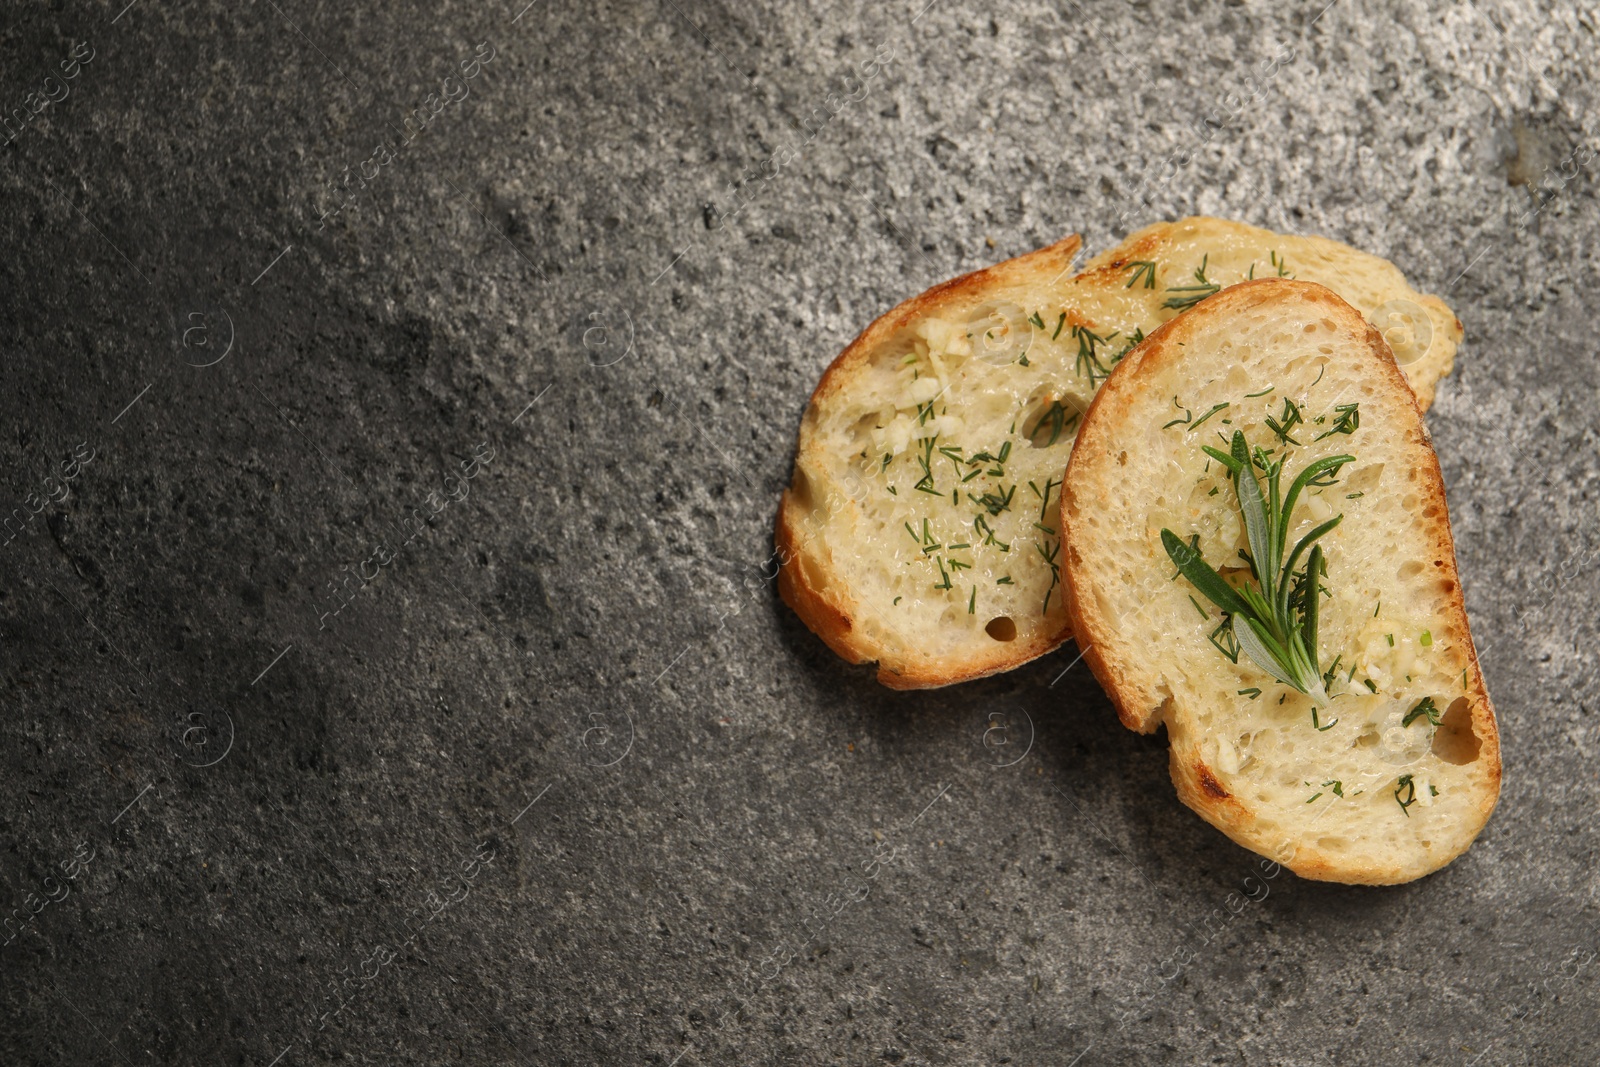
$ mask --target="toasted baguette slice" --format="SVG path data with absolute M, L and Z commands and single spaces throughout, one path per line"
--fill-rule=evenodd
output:
M 1323 286 L 1274 279 L 1234 285 L 1159 329 L 1129 354 L 1104 385 L 1085 419 L 1061 492 L 1065 574 L 1085 658 L 1131 730 L 1169 732 L 1171 773 L 1181 800 L 1238 843 L 1313 879 L 1377 885 L 1407 881 L 1432 872 L 1462 853 L 1483 827 L 1497 800 L 1501 769 L 1497 725 L 1468 630 L 1439 466 L 1415 399 L 1383 338 L 1351 306 Z M 1246 653 L 1229 660 L 1218 608 L 1176 568 L 1161 538 L 1164 527 L 1186 542 L 1197 534 L 1200 555 L 1238 587 L 1250 580 L 1240 503 L 1225 466 L 1201 450 L 1208 444 L 1225 452 L 1235 430 L 1284 461 L 1282 491 L 1314 460 L 1341 454 L 1354 456 L 1329 486 L 1309 488 L 1290 512 L 1289 546 L 1337 514 L 1343 521 L 1317 541 L 1327 555 L 1318 629 L 1319 671 L 1329 671 L 1331 700 L 1314 721 L 1311 699 L 1259 668 Z M 1430 697 L 1440 722 L 1414 709 Z M 1193 412 L 1191 422 L 1174 422 L 1174 406 Z M 1300 447 L 1283 443 L 1270 418 Z
M 792 484 L 783 496 L 776 531 L 782 597 L 831 648 L 851 662 L 878 662 L 878 680 L 896 689 L 939 686 L 1012 669 L 1057 647 L 1071 633 L 1058 570 L 1060 543 L 1053 519 L 1060 479 L 1079 421 L 1100 382 L 1137 338 L 1152 330 L 1205 293 L 1195 271 L 1217 286 L 1281 271 L 1328 284 L 1388 330 L 1424 405 L 1452 364 L 1461 326 L 1442 301 L 1413 291 L 1397 269 L 1385 261 L 1322 238 L 1286 236 L 1222 220 L 1200 218 L 1148 227 L 1072 276 L 1077 237 L 934 287 L 894 309 L 869 326 L 827 369 L 802 420 Z

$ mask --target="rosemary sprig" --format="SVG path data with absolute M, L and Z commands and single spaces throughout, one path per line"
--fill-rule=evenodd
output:
M 1195 284 L 1167 288 L 1166 293 L 1181 295 L 1171 296 L 1162 304 L 1163 308 L 1182 310 L 1189 308 L 1218 291 L 1222 287 L 1214 283 L 1210 283 L 1206 276 L 1208 253 L 1203 259 L 1201 266 L 1194 271 Z
M 1252 452 L 1242 431 L 1235 431 L 1228 454 L 1206 445 L 1202 450 L 1229 469 L 1250 545 L 1247 557 L 1255 583 L 1234 587 L 1202 558 L 1196 547 L 1186 543 L 1169 529 L 1162 529 L 1163 546 L 1181 574 L 1229 618 L 1229 629 L 1239 648 L 1266 673 L 1312 698 L 1315 706 L 1325 707 L 1329 700 L 1317 653 L 1317 626 L 1322 577 L 1326 570 L 1322 548 L 1314 542 L 1340 524 L 1342 513 L 1310 530 L 1285 556 L 1290 521 L 1300 494 L 1309 486 L 1330 485 L 1338 470 L 1355 459 L 1349 455 L 1327 457 L 1311 463 L 1296 477 L 1285 496 L 1279 490 L 1284 459 L 1272 460 L 1260 447 Z M 1255 473 L 1258 466 L 1268 478 L 1265 495 Z M 1304 569 L 1297 573 L 1296 566 L 1309 549 Z

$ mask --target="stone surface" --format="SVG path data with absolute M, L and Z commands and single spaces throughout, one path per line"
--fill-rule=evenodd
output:
M 1504 0 L 1378 4 L 1179 3 L 749 7 L 706 0 L 637 4 L 116 3 L 11 5 L 0 41 L 6 111 L 53 94 L 0 155 L 4 349 L 0 483 L 13 518 L 0 553 L 0 659 L 4 688 L 0 872 L 10 939 L 0 951 L 0 1060 L 8 1064 L 600 1063 L 1563 1064 L 1594 1062 L 1597 1046 L 1597 522 L 1596 129 L 1600 25 L 1592 8 L 1537 13 Z M 1502 805 L 1470 854 L 1417 885 L 1375 891 L 1276 878 L 1174 800 L 1162 740 L 1126 733 L 1071 648 L 1009 676 L 935 693 L 892 694 L 827 652 L 773 595 L 769 532 L 804 400 L 826 361 L 876 313 L 934 282 L 1080 230 L 1093 251 L 1148 221 L 1198 211 L 1338 238 L 1384 255 L 1458 308 L 1467 341 L 1430 417 L 1449 486 L 1468 601 L 1507 746 Z

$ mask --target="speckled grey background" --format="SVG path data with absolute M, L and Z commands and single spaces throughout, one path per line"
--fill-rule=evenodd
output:
M 0 90 L 14 139 L 0 153 L 1 492 L 9 519 L 0 553 L 0 904 L 0 1061 L 9 1064 L 1481 1064 L 1589 1064 L 1600 1055 L 1596 800 L 1600 393 L 1596 348 L 1600 23 L 1592 6 L 1537 14 L 1506 1 L 1310 3 L 811 4 L 768 10 L 716 1 L 361 3 L 9 3 L 0 16 Z M 946 691 L 893 695 L 828 653 L 773 595 L 770 530 L 804 400 L 825 362 L 876 313 L 932 283 L 1080 230 L 1093 251 L 1147 222 L 1194 211 L 1335 237 L 1384 255 L 1459 310 L 1467 341 L 1430 417 L 1449 487 L 1469 606 L 1504 731 L 1506 783 L 1498 813 L 1468 856 L 1420 884 L 1366 891 L 1274 877 L 1174 800 L 1162 740 L 1126 733 L 1070 647 L 1012 675 Z

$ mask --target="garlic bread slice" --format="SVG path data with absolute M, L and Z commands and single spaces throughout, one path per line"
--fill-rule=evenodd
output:
M 1078 425 L 1100 384 L 1137 340 L 1223 286 L 1251 277 L 1291 275 L 1328 284 L 1387 331 L 1424 406 L 1453 362 L 1461 326 L 1441 300 L 1415 292 L 1389 262 L 1323 238 L 1284 235 L 1224 220 L 1194 218 L 1147 227 L 1072 274 L 1080 242 L 1076 237 L 940 285 L 905 302 L 874 322 L 827 368 L 802 419 L 793 477 L 780 506 L 776 536 L 781 596 L 832 649 L 851 662 L 877 662 L 879 681 L 896 689 L 945 685 L 1012 669 L 1056 648 L 1072 634 L 1060 579 L 1060 538 L 1055 521 L 1060 480 Z
M 1439 466 L 1416 400 L 1384 339 L 1355 308 L 1321 285 L 1278 279 L 1249 281 L 1224 290 L 1154 332 L 1126 356 L 1086 413 L 1061 492 L 1064 571 L 1083 655 L 1131 730 L 1169 732 L 1171 773 L 1181 799 L 1235 841 L 1310 878 L 1373 885 L 1409 881 L 1438 869 L 1465 851 L 1484 825 L 1497 800 L 1502 767 L 1495 719 L 1469 632 Z

